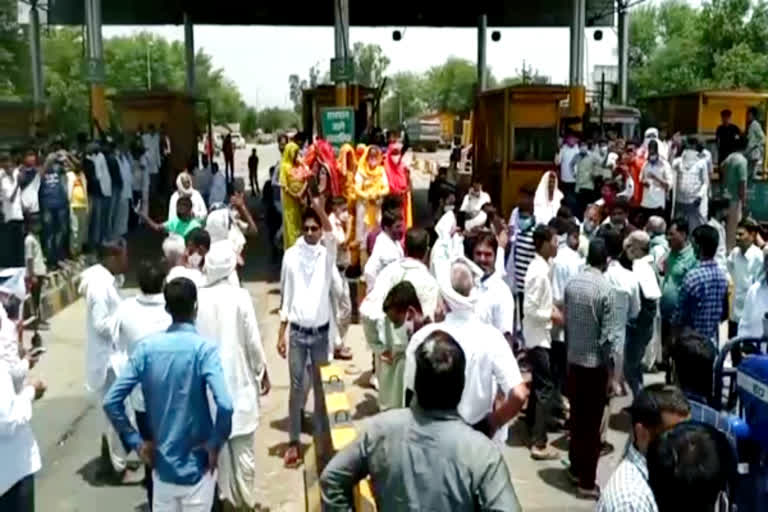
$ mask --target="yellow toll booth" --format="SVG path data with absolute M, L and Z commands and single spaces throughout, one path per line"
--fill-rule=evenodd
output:
M 170 178 L 175 179 L 176 174 L 184 170 L 188 165 L 191 158 L 197 154 L 197 129 L 196 98 L 185 93 L 166 91 L 143 91 L 139 92 L 123 92 L 110 97 L 119 115 L 121 130 L 127 134 L 135 133 L 141 126 L 145 131 L 151 123 L 158 129 L 162 125 L 166 125 L 167 133 L 171 141 Z
M 499 205 L 506 219 L 516 204 L 520 187 L 529 183 L 535 187 L 545 171 L 555 169 L 554 161 L 558 148 L 558 137 L 560 125 L 560 103 L 569 97 L 569 88 L 562 86 L 527 86 L 523 85 L 483 92 L 478 97 L 473 115 L 474 175 L 480 178 L 485 190 L 491 195 L 494 204 Z
M 650 125 L 664 127 L 671 134 L 678 132 L 685 136 L 698 136 L 713 153 L 714 161 L 718 160 L 716 152 L 715 133 L 721 122 L 720 112 L 728 108 L 732 113 L 732 122 L 744 132 L 746 128 L 746 116 L 748 108 L 754 106 L 758 107 L 768 101 L 768 92 L 744 90 L 700 90 L 695 91 L 655 96 L 644 100 Z
M 719 197 L 723 189 L 717 164 L 719 160 L 715 135 L 717 128 L 721 123 L 721 111 L 728 109 L 732 112 L 731 122 L 745 132 L 747 110 L 751 107 L 764 107 L 768 99 L 768 91 L 734 90 L 700 90 L 688 92 L 656 96 L 645 99 L 650 124 L 666 128 L 669 134 L 679 132 L 684 136 L 696 136 L 712 154 L 715 167 L 712 190 L 713 197 Z M 763 172 L 754 179 L 749 178 L 747 203 L 751 216 L 761 221 L 768 220 L 768 183 L 766 179 L 768 167 L 764 167 Z M 768 125 L 764 119 L 763 130 L 768 132 Z

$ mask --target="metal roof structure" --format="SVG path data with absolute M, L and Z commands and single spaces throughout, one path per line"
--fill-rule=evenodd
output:
M 386 6 L 361 0 L 349 0 L 350 26 L 433 27 L 453 27 L 476 28 L 478 14 L 487 14 L 489 27 L 557 27 L 570 26 L 573 13 L 572 0 L 481 0 L 475 3 L 453 4 L 444 0 L 388 0 Z M 102 19 L 104 25 L 183 25 L 183 15 L 186 11 L 196 25 L 261 25 L 284 26 L 333 26 L 334 0 L 295 0 L 288 2 L 255 2 L 242 0 L 215 5 L 208 2 L 184 0 L 102 0 Z M 84 0 L 48 0 L 48 23 L 54 25 L 81 25 L 85 22 Z M 613 26 L 614 0 L 586 0 L 586 26 Z

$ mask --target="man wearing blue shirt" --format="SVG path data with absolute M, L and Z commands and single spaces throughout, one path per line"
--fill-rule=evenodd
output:
M 233 405 L 226 386 L 216 345 L 199 336 L 194 327 L 197 305 L 197 290 L 193 282 L 185 278 L 177 278 L 166 284 L 164 292 L 167 310 L 173 322 L 166 332 L 145 338 L 136 348 L 123 374 L 117 379 L 104 399 L 104 410 L 128 449 L 136 451 L 144 462 L 153 466 L 154 497 L 151 506 L 154 512 L 177 511 L 207 512 L 211 509 L 216 482 L 215 471 L 219 448 L 229 438 Z M 143 439 L 130 423 L 123 403 L 137 384 L 142 386 L 149 428 L 153 435 L 153 440 Z M 211 390 L 216 407 L 215 424 L 211 417 L 206 390 Z

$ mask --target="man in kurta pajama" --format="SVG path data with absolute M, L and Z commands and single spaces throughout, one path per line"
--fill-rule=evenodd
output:
M 404 407 L 403 375 L 405 360 L 404 355 L 409 339 L 408 330 L 404 324 L 398 327 L 385 315 L 384 306 L 385 299 L 394 286 L 403 281 L 409 281 L 416 291 L 421 307 L 422 315 L 426 318 L 434 319 L 439 289 L 436 281 L 424 264 L 429 245 L 428 234 L 422 229 L 410 229 L 406 235 L 406 257 L 389 264 L 377 276 L 375 286 L 362 303 L 360 308 L 366 340 L 376 356 L 376 375 L 379 382 L 379 405 L 381 410 Z

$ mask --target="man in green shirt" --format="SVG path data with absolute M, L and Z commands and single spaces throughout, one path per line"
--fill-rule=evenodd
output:
M 176 207 L 177 217 L 173 219 L 170 219 L 163 223 L 157 223 L 146 215 L 139 211 L 137 212 L 148 226 L 155 231 L 162 232 L 169 234 L 177 234 L 185 238 L 194 229 L 203 227 L 202 223 L 192 215 L 192 202 L 190 197 L 183 196 L 178 199 Z
M 740 147 L 727 156 L 721 165 L 722 172 L 724 172 L 724 179 L 725 187 L 723 197 L 730 200 L 727 216 L 726 229 L 726 241 L 728 250 L 735 245 L 735 234 L 739 223 L 743 214 L 746 199 L 748 168 L 748 160 L 741 151 L 744 147 L 742 138 L 739 142 Z
M 680 321 L 678 311 L 679 295 L 686 273 L 697 265 L 697 260 L 693 249 L 688 240 L 688 222 L 683 218 L 677 218 L 670 223 L 667 233 L 667 238 L 670 250 L 666 259 L 660 266 L 663 274 L 662 289 L 662 295 L 660 301 L 660 310 L 662 321 L 662 349 L 664 361 L 669 361 L 670 351 L 679 332 Z

